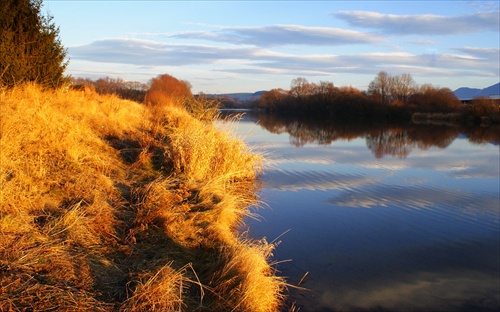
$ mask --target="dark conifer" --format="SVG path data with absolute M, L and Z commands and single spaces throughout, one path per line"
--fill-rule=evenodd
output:
M 42 0 L 0 0 L 0 85 L 11 87 L 17 84 L 27 82 L 35 82 L 46 87 L 59 87 L 65 80 L 63 73 L 68 63 L 65 59 L 67 53 L 58 37 L 60 28 L 54 25 L 52 16 L 48 15 L 44 16 L 41 11 L 42 5 Z

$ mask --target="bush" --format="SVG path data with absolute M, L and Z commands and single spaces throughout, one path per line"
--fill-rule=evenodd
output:
M 493 122 L 500 123 L 500 100 L 491 99 L 483 97 L 481 97 L 473 100 L 469 107 L 469 111 L 472 116 L 477 119 L 481 119 L 484 122 Z
M 420 112 L 450 112 L 459 110 L 461 106 L 460 102 L 453 92 L 447 88 L 438 88 L 431 85 L 422 85 L 416 93 L 409 98 L 409 104 L 415 111 Z
M 167 74 L 163 74 L 151 79 L 149 89 L 145 96 L 144 100 L 146 104 L 156 106 L 161 105 L 178 106 L 182 106 L 186 98 L 192 97 L 191 86 L 188 82 L 179 80 Z

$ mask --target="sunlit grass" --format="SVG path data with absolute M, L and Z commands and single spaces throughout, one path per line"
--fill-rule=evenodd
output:
M 283 280 L 277 277 L 268 262 L 273 246 L 261 241 L 239 239 L 237 228 L 250 213 L 249 207 L 256 204 L 256 178 L 261 166 L 261 158 L 234 136 L 216 129 L 210 120 L 216 113 L 202 114 L 199 120 L 193 117 L 193 112 L 201 113 L 199 105 L 190 113 L 179 107 L 150 107 L 111 96 L 102 96 L 90 91 L 43 91 L 35 85 L 26 85 L 0 91 L 0 185 L 0 269 L 2 273 L 0 299 L 0 311 L 34 310 L 95 311 L 161 311 L 202 309 L 209 311 L 231 310 L 240 311 L 277 311 L 282 302 Z

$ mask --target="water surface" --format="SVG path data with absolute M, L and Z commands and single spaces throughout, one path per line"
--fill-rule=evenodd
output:
M 305 311 L 498 311 L 500 307 L 499 169 L 500 163 L 498 129 L 419 125 L 391 125 L 344 124 L 337 122 L 248 114 L 236 126 L 236 130 L 251 146 L 267 155 L 266 169 L 261 176 L 263 186 L 260 195 L 267 206 L 259 210 L 260 220 L 247 220 L 249 236 L 280 241 L 273 258 L 280 275 L 285 276 L 290 284 L 302 287 L 308 290 L 289 289 L 289 303 Z

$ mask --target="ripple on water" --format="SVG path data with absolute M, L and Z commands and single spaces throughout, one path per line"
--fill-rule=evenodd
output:
M 484 192 L 480 192 L 466 191 L 433 186 L 433 187 L 417 185 L 413 186 L 379 185 L 366 189 L 347 189 L 327 201 L 331 204 L 338 206 L 357 208 L 394 207 L 405 210 L 421 210 L 423 214 L 436 221 L 451 223 L 459 221 L 486 227 L 494 231 L 499 231 L 499 212 L 500 200 L 495 194 Z
M 374 179 L 362 174 L 354 174 L 339 173 L 320 171 L 307 171 L 278 168 L 280 169 L 267 170 L 262 177 L 264 183 L 263 187 L 270 190 L 283 191 L 317 190 L 321 191 L 332 190 L 349 190 L 363 187 L 364 186 L 374 184 Z

